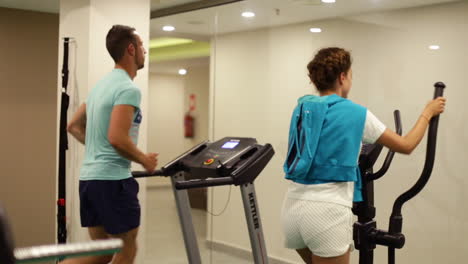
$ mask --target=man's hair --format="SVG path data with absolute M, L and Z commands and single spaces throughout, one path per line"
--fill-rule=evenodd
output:
M 121 60 L 125 53 L 125 51 L 129 44 L 133 43 L 136 49 L 137 46 L 136 39 L 134 34 L 135 28 L 123 25 L 114 25 L 109 31 L 106 37 L 106 47 L 110 55 L 113 59 L 116 64 Z
M 316 87 L 318 91 L 323 91 L 327 90 L 332 89 L 335 82 L 337 80 L 341 73 L 347 73 L 351 67 L 352 61 L 351 57 L 350 52 L 343 49 L 335 47 L 329 48 L 324 48 L 318 51 L 313 60 L 309 62 L 307 66 L 309 78 Z

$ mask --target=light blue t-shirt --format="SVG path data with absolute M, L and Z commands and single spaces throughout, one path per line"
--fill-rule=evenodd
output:
M 87 120 L 86 127 L 85 150 L 85 155 L 82 167 L 80 173 L 80 180 L 119 180 L 131 177 L 130 165 L 130 161 L 118 154 L 109 142 L 108 137 L 108 132 L 111 114 L 114 106 L 119 105 L 131 105 L 135 107 L 135 111 L 132 126 L 129 132 L 133 142 L 137 145 L 138 135 L 138 131 L 142 118 L 140 109 L 141 93 L 129 76 L 126 71 L 119 69 L 114 69 L 96 84 L 96 85 L 91 91 L 86 102 L 86 114 Z

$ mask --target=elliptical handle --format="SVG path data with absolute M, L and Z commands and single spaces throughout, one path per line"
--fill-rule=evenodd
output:
M 435 100 L 438 96 L 439 97 L 443 96 L 444 88 L 445 90 L 446 86 L 443 82 L 438 82 L 434 84 L 435 89 L 434 98 Z
M 439 115 L 432 117 L 429 127 L 426 155 L 424 167 L 421 175 L 417 182 L 407 191 L 399 196 L 396 200 L 394 204 L 390 220 L 389 232 L 393 234 L 397 233 L 401 233 L 402 227 L 402 221 L 401 210 L 404 203 L 411 199 L 419 193 L 425 186 L 430 178 L 434 164 L 436 148 L 437 138 L 438 123 L 439 119 Z M 444 83 L 438 82 L 434 84 L 435 90 L 434 99 L 443 95 L 444 88 L 446 87 Z
M 399 110 L 395 110 L 394 113 L 394 119 L 395 123 L 396 133 L 401 136 L 402 134 L 402 127 L 400 111 Z
M 381 177 L 387 172 L 392 161 L 395 153 L 394 151 L 389 150 L 389 151 L 385 159 L 381 169 L 380 169 L 375 173 L 369 175 L 368 177 L 368 181 L 371 181 L 379 179 Z M 401 136 L 402 132 L 402 128 L 400 112 L 399 110 L 395 110 L 394 113 L 394 119 L 395 123 L 396 133 Z

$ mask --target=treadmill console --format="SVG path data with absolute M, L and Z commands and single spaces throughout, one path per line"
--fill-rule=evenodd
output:
M 274 150 L 270 144 L 260 145 L 255 138 L 233 137 L 226 137 L 214 142 L 205 142 L 198 145 L 191 149 L 163 167 L 164 175 L 170 175 L 182 171 L 189 173 L 191 179 L 201 179 L 227 177 L 231 177 L 236 185 L 245 182 L 252 182 L 268 163 L 274 154 Z
M 199 178 L 218 177 L 228 176 L 234 168 L 239 166 L 248 160 L 253 154 L 259 150 L 261 146 L 257 144 L 256 139 L 252 138 L 227 137 L 212 143 L 207 143 L 203 149 L 198 151 L 195 151 L 188 155 L 180 161 L 181 165 L 189 172 L 193 175 L 197 174 Z

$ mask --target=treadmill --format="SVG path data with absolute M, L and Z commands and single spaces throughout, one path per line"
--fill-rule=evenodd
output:
M 395 249 L 402 249 L 405 243 L 405 237 L 402 232 L 403 218 L 401 212 L 403 204 L 414 197 L 423 189 L 430 178 L 435 158 L 436 145 L 439 116 L 435 116 L 430 121 L 429 128 L 425 162 L 422 174 L 415 184 L 407 191 L 402 194 L 395 200 L 390 218 L 388 231 L 377 229 L 377 224 L 375 220 L 376 210 L 374 206 L 374 181 L 383 176 L 387 171 L 393 159 L 394 152 L 389 151 L 385 159 L 381 169 L 374 173 L 373 167 L 382 149 L 382 145 L 376 144 L 368 144 L 363 146 L 359 159 L 359 166 L 362 177 L 362 183 L 363 201 L 353 205 L 353 213 L 358 216 L 358 220 L 353 227 L 353 238 L 356 249 L 359 250 L 359 264 L 374 264 L 373 252 L 377 245 L 388 247 L 388 264 L 395 264 Z M 434 83 L 435 91 L 434 98 L 442 96 L 445 84 L 441 82 Z M 394 113 L 396 131 L 400 136 L 402 131 L 399 111 L 397 109 Z
M 200 252 L 193 225 L 187 189 L 229 185 L 234 185 L 240 187 L 254 261 L 255 264 L 267 264 L 268 260 L 259 209 L 254 184 L 255 179 L 265 167 L 274 155 L 274 151 L 271 144 L 259 145 L 255 138 L 235 137 L 226 137 L 214 142 L 202 142 L 153 173 L 143 172 L 132 172 L 133 177 L 170 176 L 185 245 L 188 263 L 193 264 L 201 264 Z

